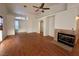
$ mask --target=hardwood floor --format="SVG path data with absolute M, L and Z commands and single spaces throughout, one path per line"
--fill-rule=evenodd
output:
M 50 42 L 52 39 L 53 41 L 53 38 L 48 36 L 49 37 L 44 37 L 39 34 L 35 33 L 28 33 L 30 34 L 26 33 L 20 33 L 22 34 L 18 34 L 13 36 L 8 36 L 0 45 L 0 55 L 7 56 L 64 56 L 69 55 L 69 52 L 58 46 Z

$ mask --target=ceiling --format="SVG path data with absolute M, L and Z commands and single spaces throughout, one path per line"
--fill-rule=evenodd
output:
M 42 13 L 39 11 L 40 12 L 35 12 L 36 8 L 33 8 L 33 6 L 40 6 L 42 4 L 40 3 L 7 3 L 6 6 L 8 10 L 9 14 L 10 13 L 22 15 L 33 14 L 33 15 L 42 14 L 44 13 Z M 66 9 L 65 8 L 66 3 L 65 5 L 65 3 L 47 3 L 43 6 L 46 7 L 50 8 L 50 10 L 46 10 L 44 14 L 46 13 L 56 12 L 62 10 Z M 24 7 L 25 4 L 27 7 Z

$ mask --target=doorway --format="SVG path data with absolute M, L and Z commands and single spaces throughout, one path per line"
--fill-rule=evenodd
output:
M 43 20 L 41 20 L 40 23 L 40 34 L 43 35 Z
M 15 20 L 15 34 L 17 34 L 19 30 L 19 20 Z

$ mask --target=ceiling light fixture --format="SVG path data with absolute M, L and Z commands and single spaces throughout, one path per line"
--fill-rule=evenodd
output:
M 27 7 L 25 4 L 24 7 Z

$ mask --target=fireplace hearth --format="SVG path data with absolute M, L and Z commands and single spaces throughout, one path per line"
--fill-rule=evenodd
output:
M 59 42 L 63 43 L 71 47 L 74 47 L 75 39 L 75 35 L 63 33 L 58 32 L 58 38 L 57 36 L 58 42 Z

